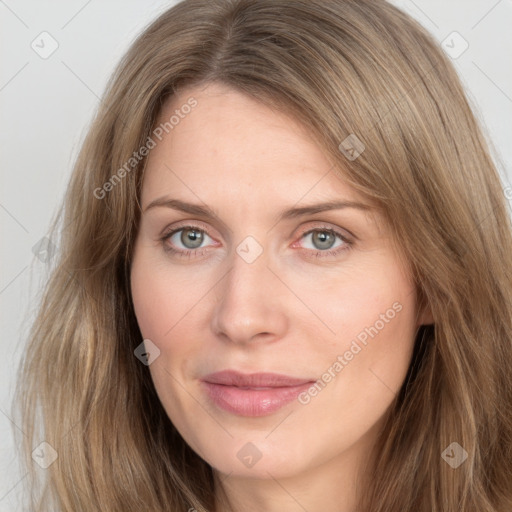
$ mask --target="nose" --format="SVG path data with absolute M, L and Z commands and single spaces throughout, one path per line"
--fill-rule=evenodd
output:
M 215 288 L 217 299 L 211 321 L 211 327 L 216 336 L 237 344 L 260 341 L 272 342 L 283 337 L 288 327 L 288 317 L 286 313 L 286 298 L 283 294 L 279 281 L 267 265 L 267 258 L 265 252 L 256 260 L 250 263 L 246 261 L 236 253 L 233 256 L 233 263 L 231 269 Z

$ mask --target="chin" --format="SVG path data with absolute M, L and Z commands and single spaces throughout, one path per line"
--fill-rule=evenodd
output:
M 296 458 L 294 453 L 298 447 L 302 451 L 304 444 L 287 447 L 285 443 L 280 442 L 274 445 L 264 438 L 269 432 L 261 432 L 256 441 L 255 436 L 248 436 L 244 439 L 239 437 L 227 446 L 208 447 L 207 453 L 201 455 L 212 468 L 222 474 L 227 475 L 248 478 L 266 479 L 271 478 L 286 478 L 306 470 L 309 465 L 304 457 L 304 453 L 297 454 Z

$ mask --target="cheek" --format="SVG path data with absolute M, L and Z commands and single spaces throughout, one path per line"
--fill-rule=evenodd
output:
M 200 302 L 208 289 L 204 280 L 197 276 L 193 278 L 187 274 L 186 278 L 181 274 L 171 270 L 171 266 L 166 263 L 164 257 L 155 258 L 154 254 L 145 254 L 143 249 L 139 256 L 135 255 L 131 270 L 131 289 L 135 312 L 142 335 L 146 338 L 162 341 L 166 339 L 178 324 L 187 317 Z
M 334 336 L 327 336 L 331 341 L 333 347 L 342 346 L 345 342 L 355 339 L 363 341 L 370 336 L 370 333 L 377 334 L 406 331 L 412 334 L 415 323 L 415 299 L 414 288 L 405 274 L 397 266 L 395 261 L 393 265 L 384 260 L 381 265 L 367 266 L 340 271 L 329 279 L 322 279 L 316 287 L 308 286 L 307 292 L 308 304 Z
M 152 282 L 153 277 L 149 275 L 145 278 L 140 274 L 136 272 L 132 276 L 132 294 L 135 313 L 139 327 L 144 338 L 155 340 L 160 339 L 165 332 L 172 326 L 173 318 L 169 317 L 168 299 L 161 291 L 157 283 Z
M 191 323 L 186 321 L 194 318 L 195 308 L 204 294 L 195 286 L 187 286 L 176 277 L 175 273 L 171 273 L 162 261 L 157 261 L 151 253 L 141 250 L 134 258 L 131 270 L 131 289 L 136 318 L 143 338 L 154 341 L 161 353 L 149 367 L 150 374 L 161 402 L 168 415 L 179 430 L 189 432 L 189 441 L 193 444 L 193 429 L 190 430 L 185 420 L 192 405 L 187 394 L 182 395 L 180 383 L 184 382 L 183 375 L 190 373 L 188 367 L 197 348 L 193 343 L 196 326 L 195 318 Z M 194 280 L 188 279 L 189 283 Z
M 322 344 L 322 353 L 318 358 L 320 369 L 336 375 L 331 388 L 332 392 L 345 394 L 346 386 L 353 391 L 352 398 L 358 397 L 360 404 L 382 401 L 400 388 L 411 359 L 417 325 L 414 286 L 395 261 L 382 258 L 378 265 L 365 265 L 364 271 L 353 268 L 321 283 L 313 294 L 309 287 L 309 304 L 326 326 Z M 318 352 L 318 343 L 314 343 L 309 350 Z M 324 374 L 327 381 L 330 376 Z
M 149 368 L 158 394 L 169 415 L 179 420 L 187 406 L 186 401 L 181 401 L 178 382 L 183 382 L 185 377 L 196 373 L 193 365 L 198 353 L 204 348 L 204 331 L 208 328 L 209 318 L 205 310 L 208 306 L 208 292 L 213 283 L 210 275 L 199 276 L 200 272 L 194 272 L 193 277 L 190 270 L 179 272 L 165 261 L 165 257 L 155 256 L 155 249 L 145 251 L 143 246 L 141 251 L 134 258 L 131 271 L 131 289 L 136 318 L 143 338 L 151 340 L 158 348 L 160 352 L 158 358 Z

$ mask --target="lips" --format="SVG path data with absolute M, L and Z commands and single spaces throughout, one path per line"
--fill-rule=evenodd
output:
M 263 416 L 275 412 L 296 398 L 303 391 L 310 387 L 316 380 L 292 377 L 286 375 L 271 373 L 261 373 L 245 374 L 231 370 L 226 370 L 208 375 L 202 379 L 202 386 L 210 400 L 216 405 L 226 411 L 242 416 Z

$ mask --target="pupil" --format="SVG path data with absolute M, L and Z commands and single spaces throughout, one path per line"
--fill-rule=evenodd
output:
M 196 248 L 200 246 L 203 240 L 203 233 L 197 230 L 193 229 L 187 229 L 183 230 L 180 238 L 185 247 L 192 249 Z
M 329 249 L 334 244 L 335 238 L 332 233 L 325 231 L 318 232 L 314 232 L 312 238 L 314 245 L 319 249 Z

